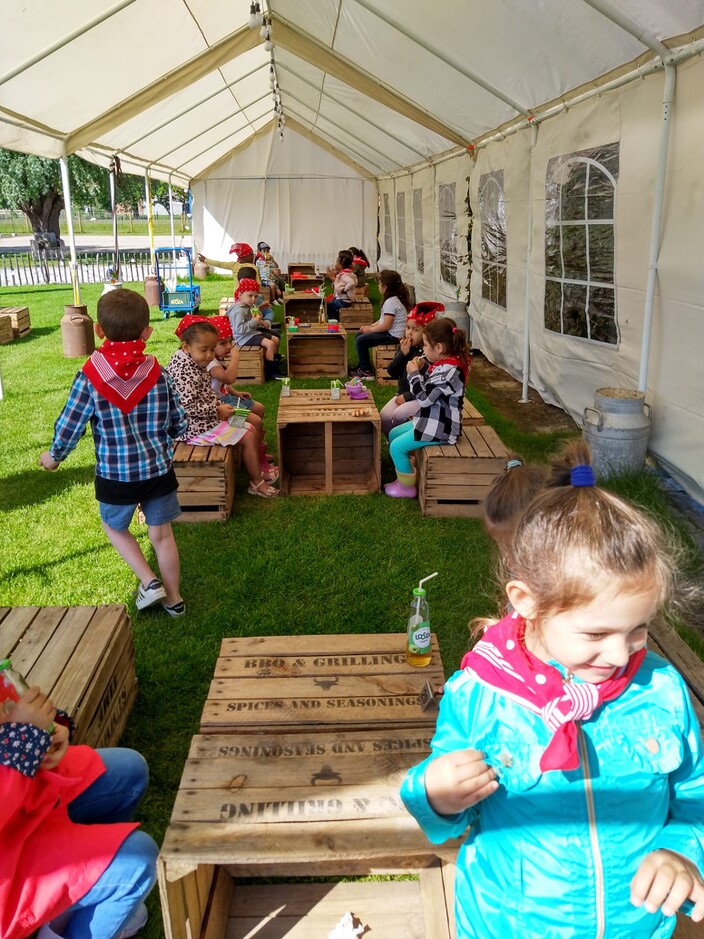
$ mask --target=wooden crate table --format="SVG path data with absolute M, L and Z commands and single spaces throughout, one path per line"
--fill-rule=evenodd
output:
M 289 278 L 291 287 L 292 285 L 297 293 L 309 289 L 315 289 L 322 288 L 324 281 L 324 277 L 314 271 L 294 272 Z
M 357 298 L 351 305 L 341 308 L 338 314 L 341 324 L 349 331 L 357 331 L 361 326 L 370 324 L 374 322 L 375 318 L 373 306 L 369 300 L 364 298 Z
M 280 397 L 277 419 L 277 432 L 281 493 L 293 495 L 367 494 L 379 491 L 381 478 L 380 455 L 380 417 L 372 397 L 359 401 L 350 400 L 342 388 L 340 400 L 331 400 L 330 390 L 313 390 L 291 389 L 290 397 Z
M 27 336 L 31 330 L 29 310 L 28 307 L 0 307 L 0 316 L 9 316 L 11 321 L 12 331 L 15 339 Z
M 303 323 L 318 323 L 320 314 L 321 296 L 316 294 L 303 291 L 295 291 L 292 293 L 285 293 L 283 299 L 284 308 L 283 313 L 284 317 L 289 316 L 297 317 Z
M 422 515 L 450 517 L 480 517 L 483 499 L 494 480 L 505 470 L 507 450 L 492 427 L 480 425 L 463 424 L 461 434 L 455 445 L 429 446 L 418 451 L 418 494 Z
M 316 274 L 316 268 L 314 262 L 307 262 L 299 261 L 297 262 L 290 262 L 287 268 L 287 272 L 290 280 L 291 274 L 295 273 Z
M 137 695 L 137 684 L 131 622 L 123 604 L 101 606 L 0 608 L 0 658 L 11 658 L 13 666 L 26 677 L 31 685 L 36 684 L 49 694 L 56 706 L 68 712 L 74 720 L 76 729 L 75 742 L 97 747 L 111 747 L 118 743 Z
M 328 332 L 326 324 L 314 323 L 297 331 L 287 331 L 287 343 L 288 373 L 290 378 L 320 377 L 347 378 L 347 333 L 342 327 L 336 332 Z
M 193 446 L 179 441 L 174 450 L 173 464 L 179 485 L 177 496 L 183 513 L 177 521 L 190 522 L 223 521 L 230 517 L 234 498 L 237 461 L 234 447 L 208 446 Z
M 428 678 L 442 681 L 442 666 L 433 635 L 434 661 L 424 670 L 405 665 L 404 633 L 378 635 L 269 637 L 224 640 L 218 667 L 237 653 L 240 671 L 257 677 L 224 679 L 236 684 L 249 680 L 259 684 L 265 708 L 236 710 L 231 718 L 230 732 L 194 736 L 159 859 L 159 882 L 167 939 L 275 939 L 325 939 L 346 911 L 352 911 L 373 935 L 391 939 L 453 939 L 453 879 L 457 842 L 433 847 L 400 801 L 399 788 L 406 771 L 428 754 L 436 714 L 421 711 L 416 691 Z M 381 873 L 418 872 L 417 881 L 244 884 L 238 878 L 353 877 Z M 312 713 L 308 707 L 292 708 L 294 701 L 321 701 L 319 712 L 333 712 L 317 728 L 301 716 Z M 277 689 L 297 674 L 307 687 L 281 691 L 282 707 L 268 707 L 277 701 Z M 350 706 L 326 708 L 325 702 L 346 700 Z M 407 697 L 414 697 L 415 723 L 407 709 Z M 351 712 L 367 713 L 366 719 L 349 721 Z M 407 715 L 408 723 L 398 724 L 397 710 Z M 268 715 L 268 722 L 256 721 L 256 714 Z M 374 707 L 375 696 L 385 702 Z

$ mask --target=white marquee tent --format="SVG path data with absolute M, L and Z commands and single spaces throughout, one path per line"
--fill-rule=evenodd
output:
M 642 388 L 654 408 L 650 449 L 698 498 L 704 497 L 704 267 L 697 255 L 704 238 L 704 185 L 700 168 L 703 146 L 704 0 L 444 0 L 269 0 L 263 4 L 265 23 L 250 29 L 250 0 L 6 0 L 0 42 L 0 146 L 57 159 L 74 152 L 105 165 L 118 153 L 124 170 L 171 180 L 194 191 L 194 243 L 211 257 L 225 256 L 232 240 L 269 240 L 280 262 L 304 258 L 328 263 L 339 248 L 355 244 L 415 285 L 417 298 L 469 298 L 474 345 L 578 419 L 600 385 Z

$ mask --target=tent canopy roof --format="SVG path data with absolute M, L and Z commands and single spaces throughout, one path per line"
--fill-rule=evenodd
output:
M 4 5 L 0 62 L 0 146 L 54 158 L 74 151 L 104 165 L 117 152 L 126 171 L 139 172 L 149 165 L 154 175 L 185 183 L 198 178 L 276 118 L 269 72 L 273 68 L 286 118 L 371 176 L 382 176 L 425 161 L 454 148 L 466 148 L 505 123 L 537 113 L 543 106 L 640 60 L 646 61 L 704 35 L 704 0 L 664 4 L 659 0 L 508 0 L 488 6 L 478 0 L 446 0 L 441 4 L 416 0 L 268 0 L 262 6 L 271 20 L 272 51 L 267 53 L 258 29 L 248 28 L 249 0 L 26 0 L 10 0 Z

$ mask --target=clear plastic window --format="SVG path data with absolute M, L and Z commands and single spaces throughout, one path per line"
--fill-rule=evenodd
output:
M 479 197 L 481 232 L 482 283 L 482 297 L 504 308 L 507 306 L 506 283 L 507 241 L 503 169 L 480 176 Z
M 546 278 L 545 303 L 545 328 L 562 334 L 615 345 L 619 341 L 615 286 L 615 207 L 619 162 L 619 143 L 612 143 L 604 146 L 557 157 L 549 161 L 546 178 L 546 231 L 545 254 Z
M 453 286 L 457 286 L 457 227 L 455 193 L 455 183 L 448 183 L 439 185 L 438 195 L 439 215 L 440 265 L 440 272 L 442 280 Z
M 414 230 L 415 258 L 416 268 L 419 273 L 424 273 L 423 221 L 422 210 L 423 204 L 422 193 L 422 189 L 418 188 L 413 190 L 413 212 Z
M 396 212 L 398 257 L 401 262 L 407 262 L 406 231 L 406 210 L 405 193 L 397 193 L 396 198 Z
M 384 193 L 383 197 L 384 209 L 384 250 L 387 255 L 391 255 L 393 252 L 393 244 L 389 195 L 388 193 Z

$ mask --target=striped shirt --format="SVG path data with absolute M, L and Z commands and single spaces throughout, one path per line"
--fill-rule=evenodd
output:
M 51 459 L 62 462 L 76 446 L 90 422 L 94 442 L 96 461 L 96 475 L 105 479 L 122 482 L 137 482 L 165 475 L 171 469 L 175 439 L 185 432 L 187 425 L 186 416 L 169 375 L 162 369 L 161 375 L 152 389 L 129 413 L 124 413 L 98 394 L 83 372 L 79 372 L 74 379 L 66 404 L 55 424 L 53 441 L 49 451 Z

